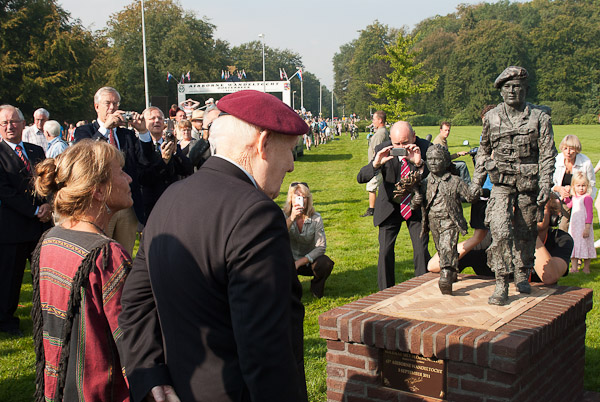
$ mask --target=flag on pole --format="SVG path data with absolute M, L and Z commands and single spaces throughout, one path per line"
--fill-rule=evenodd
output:
M 282 69 L 283 73 L 283 78 L 284 76 L 285 80 L 289 80 L 286 72 L 285 69 Z
M 221 79 L 224 79 L 225 77 L 224 71 L 222 69 L 221 74 Z
M 186 77 L 188 80 L 188 82 L 192 80 L 191 79 L 190 71 L 188 71 L 186 75 Z
M 246 70 L 242 70 L 242 74 L 244 78 L 247 78 L 245 71 Z
M 181 78 L 181 82 L 182 84 L 185 80 L 185 76 L 186 75 L 182 74 Z
M 280 78 L 282 81 L 283 79 L 283 73 L 281 68 L 279 68 Z
M 173 78 L 175 78 L 170 74 L 172 73 L 167 72 L 167 81 L 168 83 L 170 79 Z
M 301 82 L 302 81 L 303 81 L 302 73 L 302 69 L 300 69 L 302 68 L 298 69 L 298 76 Z

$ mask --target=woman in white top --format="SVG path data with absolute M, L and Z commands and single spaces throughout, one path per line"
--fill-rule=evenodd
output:
M 581 143 L 577 136 L 573 135 L 567 135 L 561 142 L 559 148 L 561 152 L 556 156 L 555 167 L 555 171 L 553 177 L 553 191 L 557 192 L 562 200 L 570 196 L 571 180 L 574 174 L 578 172 L 584 173 L 589 180 L 592 197 L 595 197 L 597 190 L 595 186 L 595 175 L 594 168 L 591 161 L 588 157 L 581 153 L 582 148 Z M 559 227 L 561 230 L 568 231 L 570 211 L 562 204 L 562 218 Z

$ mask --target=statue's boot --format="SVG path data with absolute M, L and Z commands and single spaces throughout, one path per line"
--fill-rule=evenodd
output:
M 457 273 L 455 269 L 451 267 L 445 267 L 441 269 L 439 283 L 439 287 L 442 294 L 452 295 L 452 284 L 457 281 Z
M 496 284 L 495 289 L 492 295 L 488 300 L 488 304 L 497 305 L 503 305 L 507 304 L 508 300 L 508 294 L 509 280 L 508 275 L 496 275 Z
M 530 268 L 517 268 L 514 273 L 514 279 L 515 285 L 517 289 L 520 293 L 524 293 L 528 294 L 531 293 L 531 287 L 528 280 L 529 278 L 529 274 Z

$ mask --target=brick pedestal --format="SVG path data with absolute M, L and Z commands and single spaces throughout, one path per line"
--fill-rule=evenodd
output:
M 555 292 L 514 318 L 491 331 L 460 325 L 445 324 L 407 318 L 401 318 L 364 311 L 376 304 L 438 278 L 437 274 L 427 274 L 322 314 L 319 319 L 321 337 L 327 339 L 327 401 L 363 402 L 370 401 L 438 401 L 438 399 L 401 391 L 383 386 L 381 373 L 383 350 L 398 351 L 446 361 L 446 394 L 443 400 L 465 402 L 537 401 L 552 402 L 582 401 L 583 397 L 583 385 L 585 350 L 585 316 L 592 307 L 592 290 L 558 286 Z M 462 276 L 465 281 L 471 276 Z

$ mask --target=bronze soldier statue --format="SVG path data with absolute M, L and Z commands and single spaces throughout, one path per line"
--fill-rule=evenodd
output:
M 452 284 L 457 281 L 459 255 L 457 248 L 459 232 L 463 235 L 467 235 L 467 224 L 463 215 L 461 197 L 467 195 L 468 189 L 467 185 L 459 176 L 451 173 L 451 156 L 447 148 L 436 143 L 428 148 L 426 155 L 426 161 L 430 174 L 422 183 L 420 194 L 425 194 L 425 203 L 423 204 L 420 196 L 413 197 L 413 201 L 422 205 L 422 237 L 430 230 L 439 256 L 441 269 L 439 283 L 439 287 L 442 294 L 452 294 Z
M 485 221 L 490 228 L 492 243 L 488 250 L 488 261 L 496 276 L 496 287 L 488 302 L 495 305 L 505 305 L 508 299 L 509 274 L 514 273 L 515 286 L 520 293 L 530 293 L 529 273 L 534 264 L 535 242 L 537 233 L 536 224 L 549 197 L 556 153 L 550 116 L 541 108 L 525 102 L 528 85 L 528 73 L 523 67 L 509 66 L 497 78 L 494 84 L 505 101 L 484 115 L 483 130 L 479 149 L 476 157 L 475 170 L 469 190 L 472 196 L 478 196 L 487 173 L 493 185 L 487 208 Z

